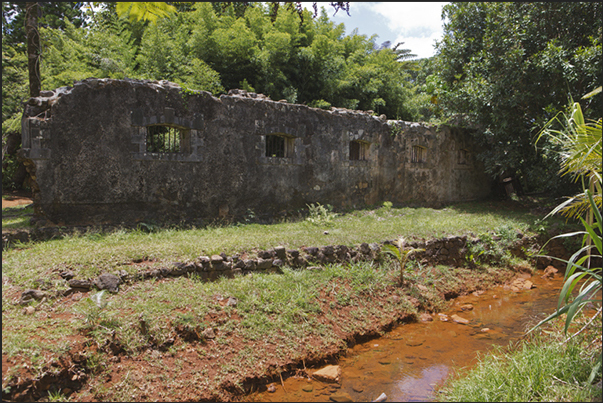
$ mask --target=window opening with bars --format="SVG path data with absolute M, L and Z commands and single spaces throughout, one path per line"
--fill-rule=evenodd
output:
M 411 155 L 411 162 L 416 163 L 425 163 L 427 160 L 427 150 L 425 147 L 419 146 L 412 146 Z
M 157 125 L 153 125 L 151 126 L 147 126 L 146 148 L 147 152 L 156 153 L 176 153 L 181 152 L 181 145 L 184 138 L 184 133 L 181 129 L 169 126 Z
M 265 144 L 266 142 L 266 149 L 265 156 L 275 158 L 291 158 L 293 155 L 293 150 L 294 138 L 290 138 L 285 136 L 277 135 L 266 135 Z
M 364 142 L 355 140 L 354 141 L 350 141 L 349 146 L 349 160 L 365 161 L 368 160 L 369 143 Z

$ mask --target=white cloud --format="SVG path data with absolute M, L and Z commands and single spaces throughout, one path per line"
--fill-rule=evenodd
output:
M 429 2 L 384 2 L 380 3 L 364 3 L 385 19 L 389 28 L 393 30 L 398 31 L 402 34 L 409 34 L 413 36 L 427 36 L 414 34 L 420 31 L 433 33 L 434 32 L 442 32 L 441 15 L 442 6 L 447 3 Z
M 404 42 L 403 47 L 409 49 L 420 58 L 429 57 L 435 54 L 434 44 L 436 40 L 441 39 L 443 33 L 441 16 L 442 6 L 447 3 L 423 2 L 416 3 L 396 2 L 389 2 L 385 3 L 366 3 L 370 8 L 382 17 L 390 30 L 396 33 L 397 36 L 395 42 Z
M 388 40 L 392 41 L 392 46 L 399 42 L 404 42 L 403 48 L 408 49 L 419 58 L 431 57 L 435 54 L 434 45 L 436 40 L 441 39 L 443 33 L 441 16 L 442 6 L 448 3 L 424 2 L 350 2 L 350 17 L 342 9 L 333 17 L 334 9 L 324 2 L 318 2 L 318 7 L 324 6 L 330 19 L 337 23 L 344 23 L 346 27 L 346 34 L 350 34 L 354 28 L 359 27 L 359 34 L 364 34 L 370 37 L 373 33 L 378 35 L 377 43 Z M 312 3 L 302 3 L 302 5 L 312 11 Z
M 399 47 L 405 49 L 410 49 L 412 54 L 414 54 L 419 58 L 424 58 L 433 56 L 435 54 L 435 50 L 434 46 L 436 41 L 442 38 L 440 33 L 433 33 L 428 37 L 418 37 L 398 36 L 392 45 L 394 45 L 399 42 L 405 43 Z

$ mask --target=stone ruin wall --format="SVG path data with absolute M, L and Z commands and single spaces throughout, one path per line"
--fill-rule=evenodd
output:
M 329 111 L 281 101 L 273 101 L 262 95 L 236 90 L 217 98 L 206 92 L 186 92 L 168 81 L 87 79 L 28 100 L 22 122 L 22 157 L 33 179 L 36 215 L 47 224 L 68 225 L 129 224 L 139 222 L 188 222 L 197 224 L 217 218 L 238 219 L 252 212 L 258 217 L 281 215 L 303 208 L 310 203 L 332 204 L 336 209 L 361 207 L 387 201 L 397 204 L 440 206 L 446 203 L 483 198 L 489 194 L 492 183 L 474 157 L 470 137 L 458 129 L 400 121 L 392 121 L 363 112 L 335 108 Z M 182 136 L 178 152 L 150 152 L 147 147 L 151 127 L 175 127 Z M 268 156 L 267 147 L 273 147 L 274 138 L 282 149 Z

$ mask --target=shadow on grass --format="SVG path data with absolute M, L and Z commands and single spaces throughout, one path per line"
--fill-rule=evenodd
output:
M 2 229 L 16 229 L 31 228 L 30 220 L 33 215 L 33 204 L 24 205 L 15 207 L 8 207 L 2 209 Z
M 461 214 L 469 214 L 476 215 L 487 214 L 491 216 L 512 220 L 525 224 L 530 231 L 542 234 L 551 231 L 580 229 L 580 223 L 574 219 L 568 220 L 561 216 L 556 216 L 545 218 L 550 211 L 558 204 L 558 200 L 550 197 L 535 197 L 525 196 L 518 200 L 490 200 L 458 203 L 449 205 L 447 208 L 451 209 Z

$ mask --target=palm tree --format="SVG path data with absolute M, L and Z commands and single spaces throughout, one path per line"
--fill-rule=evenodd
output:
M 564 331 L 566 334 L 577 313 L 590 303 L 602 301 L 597 296 L 603 286 L 601 273 L 602 267 L 591 267 L 591 257 L 595 256 L 600 261 L 603 250 L 601 234 L 603 227 L 603 218 L 601 214 L 602 143 L 602 131 L 601 118 L 595 121 L 585 122 L 579 103 L 572 103 L 569 116 L 562 114 L 565 119 L 562 123 L 556 117 L 549 122 L 539 136 L 546 134 L 561 147 L 562 166 L 561 175 L 571 174 L 577 180 L 582 180 L 583 192 L 570 198 L 555 208 L 547 217 L 559 212 L 569 217 L 579 218 L 586 230 L 556 236 L 551 239 L 560 239 L 575 236 L 584 236 L 582 248 L 573 254 L 569 261 L 561 260 L 567 263 L 564 285 L 560 293 L 557 311 L 553 313 L 536 325 L 530 332 L 545 323 L 555 318 L 566 315 Z M 588 382 L 592 382 L 603 363 L 603 356 L 600 352 L 598 359 L 592 369 Z M 563 130 L 551 130 L 550 125 L 555 119 L 562 124 Z M 582 98 L 589 98 L 600 93 L 602 87 L 599 87 Z M 600 306 L 598 310 L 591 318 L 591 322 L 602 312 Z M 566 340 L 566 342 L 581 332 L 581 330 Z M 586 221 L 581 217 L 586 213 Z
M 586 122 L 579 103 L 575 102 L 571 106 L 569 116 L 564 113 L 559 114 L 549 121 L 539 135 L 538 140 L 544 135 L 548 136 L 554 144 L 558 144 L 561 149 L 561 175 L 572 175 L 575 181 L 582 180 L 583 189 L 589 189 L 598 208 L 601 209 L 602 203 L 602 193 L 601 189 L 602 177 L 602 122 L 601 118 L 595 121 Z M 548 216 L 559 213 L 571 218 L 578 218 L 587 213 L 587 223 L 592 224 L 592 210 L 588 199 L 584 191 L 562 203 L 550 212 Z M 600 93 L 602 86 L 583 97 L 583 99 L 588 98 Z M 562 125 L 562 130 L 552 130 L 551 125 L 556 122 Z M 561 114 L 563 121 L 559 118 Z
M 409 249 L 405 249 L 405 241 L 403 237 L 400 238 L 392 244 L 384 244 L 382 248 L 383 252 L 388 254 L 394 257 L 397 261 L 400 267 L 399 284 L 404 286 L 404 272 L 407 261 L 410 255 L 420 252 L 424 252 L 424 249 L 417 249 L 413 248 Z

